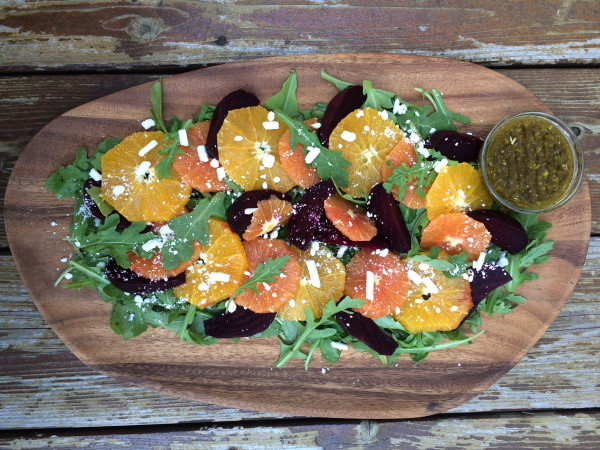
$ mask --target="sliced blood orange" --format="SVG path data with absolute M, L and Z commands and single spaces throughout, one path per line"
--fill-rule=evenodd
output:
M 182 183 L 177 174 L 173 173 L 171 177 L 160 179 L 155 171 L 156 164 L 164 157 L 157 152 L 166 146 L 163 132 L 139 132 L 128 136 L 102 156 L 102 198 L 131 222 L 140 221 L 158 221 L 171 219 L 189 200 L 192 188 Z
M 216 303 L 232 295 L 235 290 L 241 286 L 244 274 L 248 267 L 246 255 L 239 236 L 230 229 L 226 222 L 211 218 L 209 222 L 209 241 L 207 245 L 203 245 L 199 257 L 193 265 L 186 270 L 186 283 L 173 289 L 175 296 L 199 307 L 206 307 Z
M 323 308 L 331 299 L 336 301 L 343 295 L 346 271 L 344 265 L 331 252 L 326 246 L 322 245 L 317 250 L 303 251 L 292 246 L 292 250 L 298 259 L 302 270 L 298 292 L 278 313 L 282 319 L 292 321 L 306 321 L 305 307 L 309 307 L 315 318 L 321 317 Z
M 294 182 L 296 184 L 306 189 L 322 180 L 318 176 L 316 170 L 312 167 L 306 165 L 305 161 L 305 157 L 302 144 L 297 144 L 296 149 L 292 149 L 290 143 L 290 132 L 288 128 L 280 139 L 278 147 L 280 161 L 283 168 Z M 318 122 L 314 118 L 303 122 L 314 130 L 311 126 Z
M 301 271 L 299 262 L 288 244 L 281 240 L 275 239 L 258 239 L 250 241 L 244 241 L 243 245 L 248 259 L 248 271 L 244 279 L 250 278 L 259 263 L 282 256 L 290 256 L 280 275 L 276 277 L 276 281 L 269 283 L 260 283 L 255 286 L 258 292 L 246 290 L 233 298 L 237 305 L 245 307 L 257 313 L 277 312 L 297 294 L 299 287 Z
M 488 231 L 483 223 L 471 218 L 464 213 L 450 213 L 437 216 L 426 226 L 422 233 L 420 245 L 423 249 L 429 249 L 435 245 L 449 254 L 453 255 L 468 251 L 469 262 L 475 260 L 479 257 L 479 254 L 487 249 L 491 241 L 491 233 Z
M 394 167 L 401 166 L 404 162 L 409 168 L 418 160 L 414 148 L 414 144 L 408 139 L 404 138 L 399 141 L 388 155 L 382 167 L 381 173 L 384 182 L 392 173 Z M 411 209 L 426 208 L 426 202 L 425 197 L 421 197 L 416 194 L 416 187 L 413 181 L 406 186 L 404 198 L 399 201 L 398 187 L 394 185 L 391 191 L 395 199 Z M 422 188 L 426 193 L 429 189 L 429 186 Z M 388 167 L 388 160 L 390 165 Z
M 284 192 L 292 188 L 295 184 L 281 165 L 278 150 L 279 141 L 286 128 L 284 124 L 278 121 L 273 113 L 260 106 L 230 110 L 217 136 L 220 161 L 230 178 L 245 190 L 264 189 L 273 189 Z
M 366 210 L 351 202 L 344 199 L 335 193 L 327 199 L 324 204 L 325 213 L 327 217 L 342 234 L 354 241 L 370 241 L 377 233 L 377 229 L 374 220 L 367 216 Z
M 163 266 L 162 254 L 159 252 L 154 253 L 150 258 L 144 258 L 132 252 L 127 252 L 127 255 L 130 261 L 130 269 L 139 275 L 154 280 L 167 278 L 176 276 L 186 271 L 199 257 L 203 247 L 196 241 L 194 243 L 194 250 L 192 258 L 190 260 L 181 262 L 180 264 L 172 269 L 167 270 Z
M 383 250 L 384 251 L 361 249 L 346 266 L 346 281 L 344 295 L 363 300 L 367 303 L 356 310 L 363 315 L 372 319 L 382 317 L 400 309 L 405 301 L 409 286 L 409 282 L 404 263 L 401 258 L 393 253 Z
M 215 159 L 209 158 L 206 152 L 206 140 L 211 121 L 205 121 L 194 124 L 187 132 L 189 146 L 179 146 L 186 153 L 177 155 L 173 164 L 174 170 L 178 173 L 182 181 L 200 192 L 207 192 L 228 191 L 229 189 L 224 179 L 224 169 L 218 170 L 220 163 Z
M 489 209 L 492 204 L 492 199 L 488 193 L 477 171 L 468 163 L 461 163 L 457 166 L 447 166 L 441 169 L 431 186 L 426 196 L 427 215 L 430 220 L 439 215 L 444 213 L 459 212 L 464 212 L 481 209 Z
M 341 120 L 332 133 L 329 141 L 331 150 L 340 151 L 351 164 L 348 168 L 349 173 L 348 184 L 343 190 L 354 197 L 366 197 L 374 184 L 382 181 L 381 170 L 386 158 L 393 148 L 404 135 L 395 123 L 387 117 L 387 113 L 377 111 L 371 108 L 357 109 Z
M 293 210 L 292 204 L 288 201 L 272 196 L 271 199 L 259 201 L 257 204 L 257 209 L 252 214 L 251 223 L 242 236 L 247 241 L 252 240 L 271 232 L 288 221 L 292 214 Z
M 470 283 L 462 277 L 452 279 L 448 278 L 441 272 L 425 264 L 419 264 L 407 259 L 406 265 L 411 281 L 407 299 L 399 311 L 393 311 L 392 316 L 398 321 L 411 333 L 435 331 L 447 331 L 454 330 L 468 314 L 472 306 Z

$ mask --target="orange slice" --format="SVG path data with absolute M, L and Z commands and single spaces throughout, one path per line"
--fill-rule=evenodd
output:
M 354 197 L 366 197 L 374 184 L 382 181 L 381 170 L 386 158 L 393 148 L 404 135 L 395 123 L 387 117 L 387 113 L 377 111 L 371 108 L 357 109 L 341 120 L 331 134 L 329 142 L 331 150 L 340 151 L 351 164 L 348 168 L 349 174 L 349 184 L 343 190 Z
M 367 216 L 366 210 L 355 204 L 344 199 L 335 193 L 327 199 L 324 204 L 325 213 L 327 217 L 342 234 L 354 241 L 370 241 L 377 233 L 377 229 L 374 220 Z
M 374 319 L 385 316 L 395 311 L 399 312 L 406 298 L 409 286 L 409 282 L 404 263 L 400 257 L 388 251 L 376 251 L 361 249 L 346 266 L 346 282 L 344 290 L 345 295 L 366 301 L 366 304 L 357 309 L 362 315 Z
M 399 312 L 394 311 L 392 316 L 404 326 L 406 330 L 412 333 L 435 331 L 447 331 L 454 330 L 468 314 L 472 306 L 470 283 L 462 277 L 452 279 L 448 278 L 441 272 L 425 264 L 421 264 L 408 260 L 406 265 L 411 282 L 406 301 Z
M 457 166 L 447 166 L 442 168 L 430 188 L 426 196 L 427 215 L 430 220 L 441 214 L 455 212 L 465 212 L 480 209 L 490 209 L 492 204 L 492 199 L 488 193 L 477 171 L 468 163 L 461 163 Z
M 239 236 L 230 229 L 226 222 L 211 218 L 209 222 L 209 243 L 201 248 L 201 252 L 198 259 L 186 272 L 186 283 L 173 289 L 175 296 L 199 307 L 206 307 L 216 303 L 232 295 L 235 290 L 241 286 L 244 274 L 248 267 L 246 255 Z
M 285 125 L 277 120 L 274 115 L 261 106 L 230 110 L 217 136 L 219 159 L 230 178 L 245 190 L 272 189 L 285 192 L 292 188 L 295 184 L 281 165 L 278 150 L 279 141 L 286 129 Z
M 280 162 L 282 166 L 294 183 L 306 189 L 322 180 L 318 177 L 316 169 L 305 164 L 305 156 L 302 150 L 304 145 L 297 144 L 296 149 L 292 150 L 290 143 L 290 132 L 288 128 L 280 139 L 278 147 Z M 317 119 L 313 118 L 303 122 L 310 127 L 317 123 Z
M 450 213 L 437 216 L 426 226 L 422 233 L 420 244 L 421 248 L 429 250 L 432 246 L 437 246 L 442 250 L 451 255 L 459 254 L 464 251 L 468 251 L 468 260 L 471 261 L 478 259 L 480 253 L 486 251 L 491 241 L 491 233 L 488 231 L 483 223 L 471 218 L 464 213 Z
M 394 167 L 401 166 L 403 163 L 410 167 L 417 161 L 417 158 L 413 143 L 406 138 L 399 141 L 388 155 L 381 171 L 383 181 L 387 181 L 387 179 L 392 173 Z M 411 209 L 426 208 L 426 200 L 416 194 L 416 188 L 415 184 L 411 182 L 406 187 L 405 194 L 402 200 L 399 200 L 398 187 L 394 186 L 391 191 L 395 199 Z M 429 185 L 423 189 L 426 193 L 429 189 Z M 388 167 L 388 160 L 390 164 Z
M 247 241 L 252 240 L 271 232 L 288 221 L 292 214 L 293 208 L 290 202 L 272 196 L 271 199 L 259 201 L 257 204 L 257 210 L 252 213 L 251 223 L 242 236 Z
M 292 246 L 293 252 L 299 260 L 302 271 L 298 291 L 294 298 L 282 307 L 278 314 L 282 319 L 292 321 L 306 321 L 305 307 L 309 307 L 315 318 L 321 317 L 323 308 L 330 300 L 338 300 L 343 294 L 346 273 L 344 265 L 322 244 L 317 250 L 303 251 Z
M 186 204 L 189 200 L 192 188 L 182 183 L 177 174 L 173 172 L 171 177 L 159 179 L 155 171 L 156 164 L 164 157 L 157 152 L 166 146 L 163 132 L 139 132 L 128 136 L 102 156 L 102 198 L 131 222 L 142 221 L 164 221 L 173 218 Z
M 192 258 L 190 260 L 181 262 L 179 265 L 172 269 L 167 270 L 163 266 L 162 254 L 159 252 L 154 253 L 151 258 L 144 258 L 132 252 L 127 252 L 127 255 L 130 261 L 130 269 L 139 275 L 154 280 L 159 279 L 163 279 L 176 276 L 184 272 L 193 265 L 200 255 L 203 247 L 196 241 L 194 243 L 194 250 Z
M 258 239 L 250 241 L 245 241 L 243 245 L 248 259 L 248 271 L 244 279 L 250 278 L 259 263 L 285 255 L 290 257 L 279 276 L 271 283 L 260 283 L 256 285 L 257 293 L 250 290 L 246 290 L 233 298 L 236 304 L 247 308 L 257 313 L 277 312 L 297 294 L 299 288 L 301 269 L 297 258 L 288 244 L 281 240 L 275 239 Z
M 179 146 L 186 154 L 177 154 L 172 168 L 180 175 L 182 181 L 200 192 L 209 192 L 226 191 L 230 190 L 224 180 L 224 168 L 219 173 L 218 168 L 220 165 L 218 161 L 207 157 L 205 147 L 206 139 L 210 125 L 210 121 L 205 121 L 194 124 L 187 132 L 189 146 Z

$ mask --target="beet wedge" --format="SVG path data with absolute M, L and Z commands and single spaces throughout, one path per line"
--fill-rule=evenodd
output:
M 407 228 L 398 205 L 395 200 L 392 194 L 387 192 L 381 182 L 372 187 L 367 204 L 367 209 L 373 219 L 375 220 L 379 236 L 390 250 L 397 253 L 407 253 L 411 247 L 410 235 Z
M 363 92 L 362 86 L 357 85 L 347 87 L 338 93 L 329 103 L 326 109 L 323 117 L 321 121 L 321 125 L 317 132 L 318 138 L 323 146 L 328 147 L 329 143 L 329 138 L 333 130 L 341 120 L 353 111 L 360 108 L 366 100 L 366 96 Z
M 260 105 L 260 101 L 256 95 L 250 92 L 240 89 L 227 94 L 218 104 L 215 109 L 208 132 L 205 146 L 207 154 L 209 158 L 218 158 L 218 154 L 217 135 L 229 111 L 242 108 Z
M 234 338 L 249 337 L 257 334 L 267 329 L 275 318 L 276 313 L 256 313 L 243 307 L 237 306 L 235 311 L 218 315 L 204 321 L 204 327 L 206 335 L 218 338 Z
M 347 313 L 342 311 L 335 314 L 335 318 L 338 324 L 343 328 L 351 335 L 359 340 L 381 355 L 392 355 L 398 347 L 398 343 L 390 336 L 382 330 L 373 320 L 363 316 L 358 313 Z
M 303 250 L 307 250 L 313 240 L 321 217 L 324 211 L 324 202 L 333 192 L 335 188 L 331 181 L 323 181 L 314 185 L 307 189 L 304 195 L 294 207 L 294 211 L 288 223 L 288 238 L 290 243 Z

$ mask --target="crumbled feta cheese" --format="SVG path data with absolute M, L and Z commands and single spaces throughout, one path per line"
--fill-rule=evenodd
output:
M 317 122 L 314 123 L 310 125 L 310 126 L 315 129 L 320 129 L 321 127 L 321 123 Z
M 344 130 L 340 136 L 341 138 L 342 139 L 348 142 L 352 142 L 356 140 L 356 134 L 348 131 L 346 130 Z
M 141 126 L 146 130 L 147 130 L 155 126 L 156 124 L 154 120 L 150 118 L 148 118 L 141 122 Z
M 339 259 L 343 257 L 348 248 L 347 246 L 342 246 L 344 245 L 340 246 L 336 255 Z
M 102 180 L 102 176 L 96 169 L 92 168 L 89 173 L 89 176 L 95 181 L 100 181 Z
M 125 192 L 125 187 L 122 185 L 118 185 L 113 187 L 112 192 L 113 196 L 117 197 Z
M 234 137 L 234 141 L 239 142 L 243 140 L 243 137 L 238 135 L 239 136 L 236 136 Z
M 426 277 L 424 278 L 423 279 L 423 283 L 430 294 L 435 294 L 439 292 L 438 288 L 433 282 L 430 278 Z
M 438 173 L 445 167 L 447 166 L 448 162 L 449 161 L 445 158 L 440 161 L 437 161 L 434 165 L 434 171 Z
M 138 165 L 135 170 L 135 176 L 139 178 L 145 176 L 148 172 L 152 164 L 150 161 L 144 161 Z
M 247 208 L 244 210 L 244 214 L 248 215 L 252 215 L 258 208 Z
M 229 282 L 230 280 L 230 274 L 221 272 L 212 272 L 208 274 L 209 279 L 209 283 L 220 282 Z
M 267 168 L 272 168 L 275 162 L 275 157 L 274 155 L 269 153 L 265 153 L 262 158 L 262 164 Z
M 224 179 L 226 175 L 225 168 L 221 166 L 222 167 L 218 167 L 216 171 L 218 180 L 220 181 Z
M 348 345 L 340 342 L 332 341 L 331 343 L 331 347 L 332 347 L 339 350 L 346 350 L 348 349 Z
M 309 146 L 308 148 L 307 146 L 308 152 L 305 157 L 305 160 L 306 164 L 311 164 L 319 154 L 320 152 L 320 148 L 316 147 Z
M 215 158 L 214 158 L 210 160 L 210 166 L 214 168 L 218 168 L 220 165 L 219 161 Z
M 374 297 L 375 276 L 373 272 L 367 270 L 366 275 L 366 284 L 365 289 L 366 291 L 365 296 L 367 300 L 373 301 Z
M 273 111 L 269 111 L 267 116 L 267 120 L 270 121 L 274 121 L 275 119 L 275 115 Z
M 209 160 L 205 145 L 201 145 L 197 147 L 197 151 L 199 159 L 202 162 L 208 162 Z
M 416 272 L 411 269 L 407 271 L 407 275 L 408 277 L 413 283 L 418 284 L 422 283 L 423 280 L 421 276 Z
M 155 140 L 153 140 L 151 141 L 139 150 L 138 155 L 142 157 L 144 156 L 150 151 L 158 145 L 158 142 Z
M 313 260 L 306 260 L 305 263 L 307 267 L 309 274 L 309 283 L 313 286 L 317 288 L 321 288 L 321 284 L 319 274 L 317 269 L 316 262 Z
M 267 122 L 263 122 L 262 125 L 265 130 L 278 130 L 279 128 L 279 122 L 275 121 L 265 121 Z
M 161 248 L 163 244 L 163 241 L 159 239 L 152 239 L 142 244 L 142 249 L 145 251 L 149 251 L 154 249 L 155 248 Z
M 179 129 L 178 132 L 180 144 L 183 146 L 188 146 L 189 144 L 187 133 L 187 130 L 185 129 Z

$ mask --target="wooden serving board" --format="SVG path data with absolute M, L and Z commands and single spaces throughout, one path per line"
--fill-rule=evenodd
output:
M 432 353 L 416 367 L 405 354 L 394 367 L 386 367 L 369 355 L 346 350 L 334 367 L 317 359 L 306 372 L 298 360 L 279 370 L 271 366 L 279 354 L 276 339 L 224 341 L 206 348 L 182 342 L 173 333 L 156 328 L 126 342 L 109 329 L 109 306 L 92 290 L 73 291 L 52 286 L 57 276 L 67 265 L 60 260 L 72 254 L 72 247 L 61 239 L 68 233 L 72 203 L 57 201 L 43 186 L 48 175 L 60 165 L 71 163 L 80 144 L 92 149 L 107 136 L 123 137 L 141 129 L 139 123 L 149 116 L 150 82 L 86 104 L 57 117 L 33 138 L 15 166 L 6 193 L 6 224 L 10 245 L 21 274 L 34 302 L 57 334 L 85 364 L 119 379 L 182 397 L 234 407 L 297 415 L 348 418 L 411 418 L 442 412 L 478 395 L 515 365 L 539 339 L 568 299 L 579 276 L 585 257 L 590 234 L 591 214 L 588 186 L 585 178 L 576 196 L 566 205 L 544 217 L 554 224 L 548 236 L 557 242 L 548 262 L 535 269 L 540 278 L 523 286 L 520 293 L 530 299 L 505 318 L 484 318 L 486 333 L 470 345 Z M 398 93 L 409 102 L 423 102 L 412 87 L 440 89 L 449 108 L 471 117 L 473 123 L 461 129 L 484 137 L 494 124 L 511 113 L 532 110 L 551 112 L 542 102 L 523 86 L 489 69 L 455 60 L 388 54 L 327 54 L 278 57 L 216 66 L 164 79 L 165 116 L 190 117 L 203 101 L 214 105 L 229 91 L 242 88 L 255 92 L 263 101 L 277 91 L 293 67 L 298 71 L 300 105 L 307 108 L 317 101 L 328 101 L 337 91 L 318 76 L 322 67 L 341 79 L 357 82 L 370 78 L 376 87 Z

